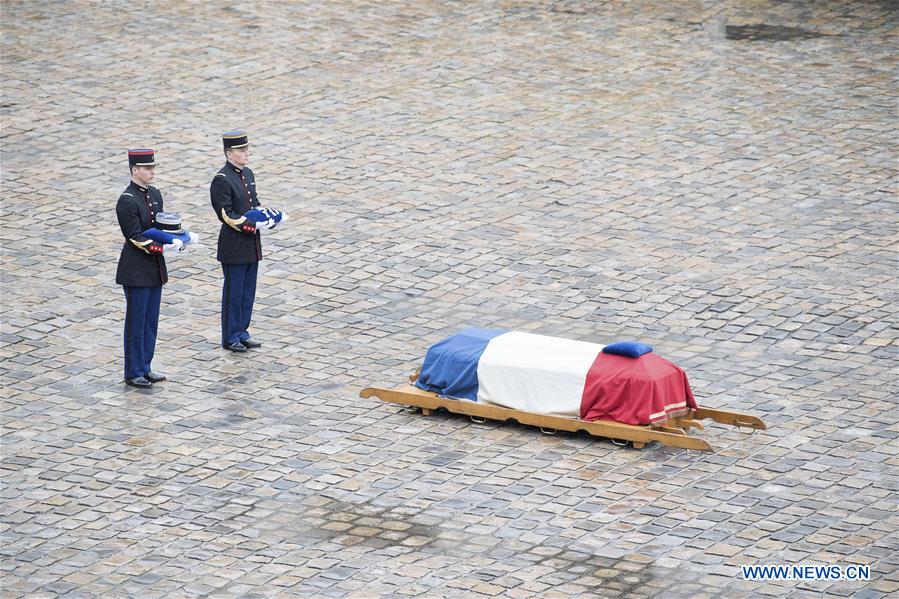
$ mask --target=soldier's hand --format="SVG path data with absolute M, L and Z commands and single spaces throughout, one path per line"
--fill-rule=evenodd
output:
M 163 246 L 163 254 L 167 255 L 179 252 L 184 248 L 183 242 L 179 239 L 174 239 L 172 242 Z

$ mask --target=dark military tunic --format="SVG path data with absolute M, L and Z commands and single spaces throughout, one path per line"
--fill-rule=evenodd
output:
M 144 188 L 132 181 L 119 198 L 116 207 L 117 218 L 125 240 L 119 259 L 115 283 L 130 287 L 152 287 L 164 285 L 168 280 L 166 264 L 163 254 L 163 246 L 143 236 L 144 231 L 154 226 L 155 215 L 163 210 L 163 200 L 159 190 L 151 186 Z
M 248 264 L 262 260 L 261 235 L 256 229 L 254 223 L 243 216 L 248 210 L 259 206 L 253 172 L 247 167 L 241 169 L 228 162 L 215 174 L 210 187 L 211 202 L 218 218 L 222 223 L 218 239 L 217 259 L 224 264 Z

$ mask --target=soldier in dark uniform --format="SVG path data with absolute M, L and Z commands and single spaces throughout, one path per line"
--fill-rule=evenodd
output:
M 250 209 L 260 207 L 253 172 L 246 166 L 249 161 L 249 141 L 244 131 L 230 131 L 223 134 L 224 152 L 227 162 L 215 175 L 210 186 L 211 202 L 217 217 L 222 223 L 218 239 L 217 258 L 221 263 L 224 274 L 221 321 L 222 327 L 222 347 L 233 352 L 246 352 L 248 348 L 261 348 L 261 343 L 252 339 L 248 331 L 254 303 L 259 262 L 262 258 L 261 236 L 252 221 L 243 216 Z
M 181 242 L 162 245 L 147 238 L 141 233 L 154 226 L 155 215 L 163 210 L 163 200 L 160 191 L 149 184 L 155 176 L 155 153 L 149 149 L 128 150 L 129 165 L 132 181 L 117 200 L 116 211 L 118 222 L 125 239 L 117 267 L 116 283 L 123 285 L 126 302 L 126 313 L 124 329 L 124 380 L 130 386 L 148 388 L 154 383 L 164 381 L 166 377 L 151 370 L 157 333 L 162 287 L 168 279 L 164 253 L 181 250 Z

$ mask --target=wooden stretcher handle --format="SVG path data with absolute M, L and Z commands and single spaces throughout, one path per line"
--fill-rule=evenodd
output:
M 707 441 L 688 435 L 681 430 L 676 433 L 653 429 L 647 426 L 640 426 L 600 420 L 590 421 L 573 418 L 544 415 L 464 400 L 459 400 L 440 397 L 435 393 L 425 391 L 411 385 L 405 385 L 393 389 L 371 388 L 364 389 L 359 393 L 363 397 L 375 397 L 387 402 L 418 407 L 430 410 L 442 408 L 452 413 L 499 421 L 513 420 L 525 425 L 571 432 L 584 431 L 595 436 L 633 442 L 639 447 L 650 441 L 656 441 L 669 446 L 702 451 L 713 451 Z
M 699 406 L 695 411 L 693 417 L 698 420 L 707 419 L 711 419 L 717 422 L 734 426 L 747 427 L 760 430 L 767 430 L 765 423 L 759 418 L 751 415 L 707 408 Z

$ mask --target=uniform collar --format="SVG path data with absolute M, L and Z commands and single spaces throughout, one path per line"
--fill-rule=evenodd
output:
M 235 172 L 239 174 L 242 173 L 243 169 L 239 168 L 229 161 L 227 161 L 225 167 L 226 168 Z
M 149 189 L 142 186 L 133 180 L 132 179 L 131 184 L 131 185 L 138 190 L 143 193 L 147 193 Z

